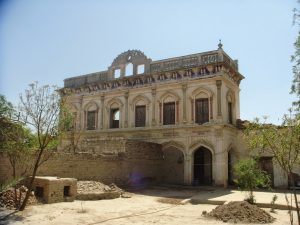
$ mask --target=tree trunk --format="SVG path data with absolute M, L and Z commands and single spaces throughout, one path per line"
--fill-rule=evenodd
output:
M 292 183 L 293 193 L 295 201 L 296 208 L 297 212 L 298 224 L 300 225 L 300 215 L 298 203 L 297 199 L 297 195 L 295 187 L 295 181 L 294 176 L 291 172 L 290 174 L 291 174 Z
M 24 200 L 22 203 L 22 204 L 19 209 L 21 211 L 23 211 L 25 208 L 31 192 L 32 190 L 33 184 L 39 164 L 44 149 L 40 149 L 39 152 L 39 154 L 36 160 L 33 171 L 30 181 L 27 192 L 26 193 Z
M 18 203 L 17 194 L 17 190 L 16 185 L 18 184 L 15 184 L 14 187 L 14 207 L 17 209 L 19 207 Z M 16 179 L 16 171 L 15 164 L 12 165 L 13 169 L 13 178 L 15 182 Z

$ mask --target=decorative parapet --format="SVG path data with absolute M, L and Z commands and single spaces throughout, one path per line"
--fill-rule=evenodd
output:
M 97 72 L 85 75 L 74 77 L 68 78 L 64 80 L 64 87 L 71 88 L 75 88 L 93 83 L 101 82 L 111 80 L 107 71 L 102 71 L 104 72 Z
M 151 59 L 147 58 L 144 53 L 138 50 L 133 50 L 122 53 L 117 57 L 114 60 L 112 64 L 107 71 L 99 72 L 76 77 L 69 78 L 64 80 L 64 87 L 73 89 L 75 93 L 96 91 L 99 90 L 108 90 L 127 87 L 137 87 L 143 85 L 150 85 L 153 83 L 158 83 L 172 80 L 201 78 L 204 77 L 218 75 L 223 75 L 227 77 L 238 85 L 244 77 L 238 72 L 237 60 L 232 60 L 220 47 L 218 50 L 184 56 L 155 61 L 151 62 Z M 116 68 L 123 68 L 123 70 L 127 63 L 141 63 L 145 63 L 145 71 L 141 74 L 134 74 L 130 76 L 122 76 L 115 79 L 113 73 Z

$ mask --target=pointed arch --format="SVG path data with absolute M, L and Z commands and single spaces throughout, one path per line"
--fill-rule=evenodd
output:
M 131 104 L 131 106 L 134 107 L 140 100 L 144 101 L 145 105 L 149 105 L 151 103 L 150 99 L 146 96 L 142 94 L 140 94 L 136 96 L 132 99 Z
M 191 142 L 193 143 L 189 145 L 189 151 L 192 153 L 202 146 L 206 148 L 211 151 L 211 152 L 214 157 L 215 150 L 213 144 L 208 141 L 204 139 L 201 139 L 193 142 Z
M 185 147 L 184 144 L 181 143 L 176 141 L 171 140 L 171 141 L 163 143 L 162 144 L 162 148 L 163 150 L 168 148 L 173 147 L 183 152 L 184 155 L 184 151 Z
M 207 87 L 201 86 L 192 91 L 191 96 L 192 98 L 196 98 L 198 96 L 202 93 L 206 94 L 209 98 L 213 97 L 214 96 L 214 92 L 209 88 Z
M 180 100 L 180 96 L 178 94 L 173 91 L 167 91 L 161 95 L 159 99 L 160 102 L 165 102 L 166 99 L 167 101 L 168 97 L 169 97 L 173 99 L 175 100 L 173 101 L 178 101 Z
M 83 106 L 85 107 L 83 107 L 85 111 L 99 110 L 98 109 L 100 108 L 97 102 L 93 100 L 88 102 Z
M 114 103 L 120 107 L 123 107 L 124 104 L 122 102 L 119 98 L 115 97 L 116 98 L 113 98 L 108 101 L 107 101 L 106 105 L 108 108 L 109 110 L 113 105 Z

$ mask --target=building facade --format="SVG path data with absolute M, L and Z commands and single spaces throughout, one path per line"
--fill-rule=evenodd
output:
M 240 132 L 236 126 L 236 121 L 240 118 L 239 85 L 243 77 L 238 70 L 238 63 L 230 58 L 222 48 L 221 42 L 217 50 L 161 60 L 153 61 L 140 51 L 132 50 L 123 53 L 116 57 L 107 71 L 69 78 L 64 80 L 64 87 L 61 91 L 62 95 L 67 92 L 71 93 L 68 97 L 68 102 L 75 119 L 74 130 L 81 135 L 78 142 L 78 151 L 94 154 L 126 154 L 126 147 L 116 147 L 122 142 L 143 143 L 144 148 L 139 150 L 143 156 L 143 149 L 147 149 L 147 142 L 151 147 L 154 143 L 162 154 L 153 161 L 160 162 L 159 166 L 154 164 L 159 169 L 153 179 L 168 183 L 185 184 L 222 185 L 226 186 L 232 179 L 232 164 L 246 154 L 240 147 Z M 133 173 L 138 173 L 139 168 L 127 166 L 125 177 L 131 177 Z M 62 146 L 66 146 L 70 143 L 70 139 L 64 139 Z M 148 178 L 147 171 L 143 171 L 144 176 Z

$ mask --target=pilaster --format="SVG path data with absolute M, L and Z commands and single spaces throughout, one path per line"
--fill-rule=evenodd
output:
M 187 84 L 183 84 L 182 86 L 183 100 L 183 122 L 184 124 L 187 123 L 187 119 L 186 115 L 187 111 L 186 108 L 187 110 L 186 101 L 186 96 Z
M 217 115 L 218 119 L 222 119 L 222 108 L 221 93 L 222 82 L 221 80 L 217 80 L 216 82 L 217 90 Z

